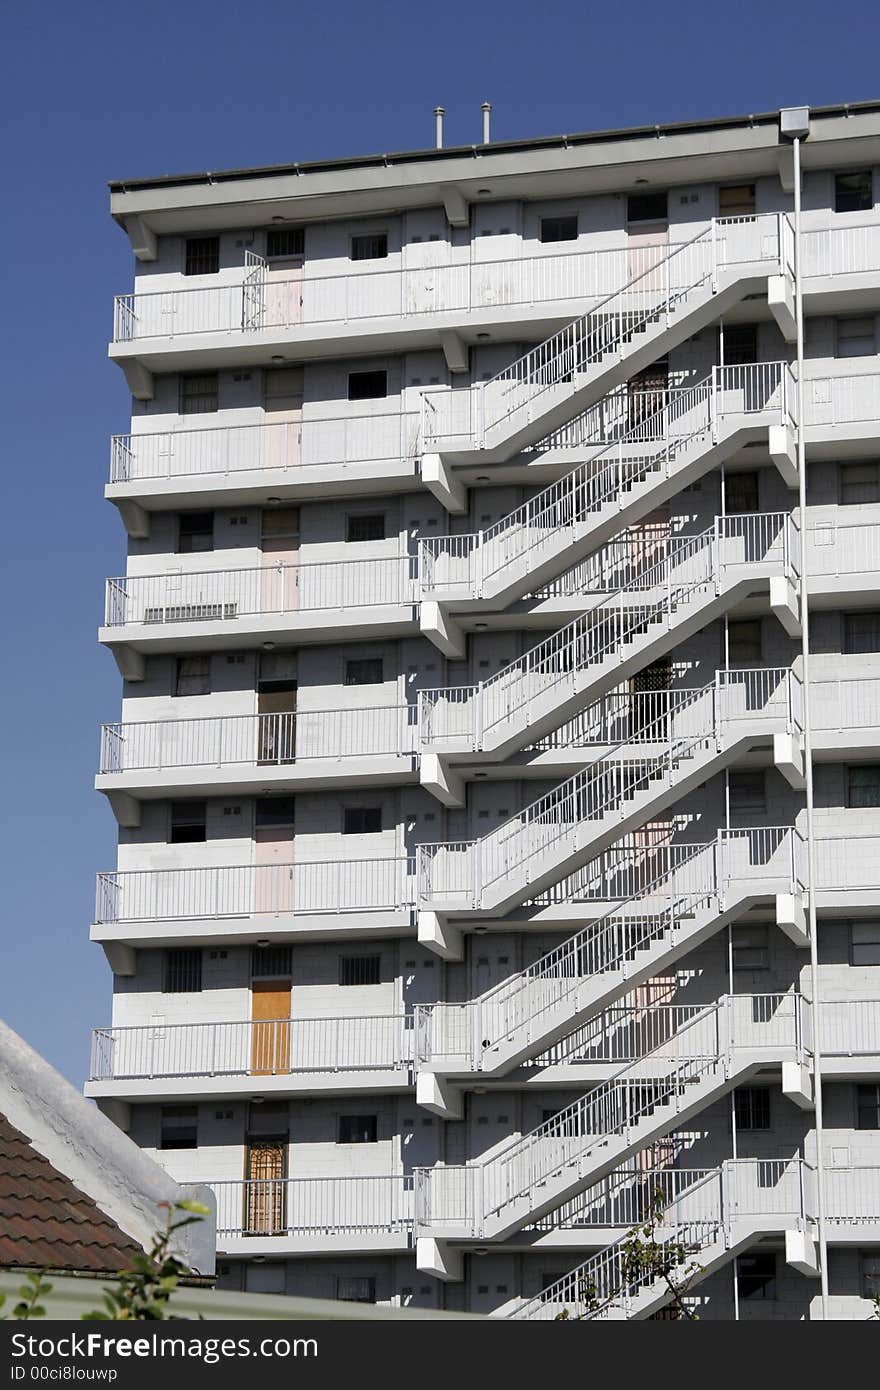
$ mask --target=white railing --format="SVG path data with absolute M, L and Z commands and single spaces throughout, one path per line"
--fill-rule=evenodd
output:
M 409 604 L 415 601 L 414 558 L 403 555 L 341 561 L 282 563 L 242 569 L 191 572 L 183 570 L 155 575 L 133 575 L 108 579 L 104 623 L 109 627 L 204 621 L 233 621 L 244 616 L 272 615 Z
M 360 1236 L 372 1233 L 395 1233 L 407 1238 L 412 1230 L 413 1196 L 412 1178 L 403 1174 L 372 1176 L 304 1177 L 241 1181 L 211 1181 L 207 1183 L 217 1198 L 217 1237 L 242 1236 L 280 1236 L 295 1237 Z
M 295 1075 L 304 1073 L 400 1071 L 407 1076 L 412 1056 L 412 1021 L 403 1015 L 376 1015 L 249 1021 L 193 1023 L 152 1022 L 148 1025 L 102 1028 L 93 1031 L 90 1079 L 96 1081 L 184 1076 L 253 1075 Z
M 668 1127 L 683 1110 L 730 1078 L 734 1056 L 739 1053 L 804 1060 L 808 1047 L 801 995 L 791 994 L 725 996 L 696 1015 L 679 1030 L 672 1058 L 650 1052 L 491 1157 L 464 1165 L 416 1169 L 416 1219 L 418 1228 L 467 1225 L 461 1233 L 480 1239 L 495 1224 L 513 1220 L 524 1225 L 552 1195 L 553 1185 L 587 1174 L 590 1159 L 599 1149 L 607 1156 L 609 1139 L 616 1136 L 623 1148 L 640 1148 L 654 1131 Z
M 804 385 L 806 426 L 832 426 L 869 422 L 873 425 L 880 416 L 880 374 L 851 372 L 846 374 L 806 378 Z
M 423 744 L 460 751 L 485 749 L 528 726 L 576 693 L 579 675 L 598 675 L 604 662 L 618 661 L 626 648 L 645 642 L 674 624 L 682 606 L 748 577 L 746 566 L 795 577 L 800 571 L 800 530 L 788 512 L 717 517 L 714 526 L 694 536 L 650 537 L 612 541 L 579 567 L 578 590 L 604 596 L 603 604 L 586 612 L 481 683 L 472 686 L 436 688 L 420 691 L 420 727 Z
M 301 421 L 180 428 L 172 431 L 123 434 L 111 437 L 110 483 L 300 469 L 318 466 L 340 468 L 349 464 L 414 461 L 418 446 L 419 412 L 396 412 L 350 415 L 320 416 L 305 415 Z
M 338 914 L 365 911 L 405 909 L 414 899 L 414 859 L 405 857 L 341 861 L 335 860 L 259 865 L 220 865 L 201 868 L 163 868 L 109 872 L 97 875 L 96 924 L 144 921 L 223 918 L 268 915 Z
M 417 706 L 398 705 L 249 715 L 235 715 L 183 720 L 169 719 L 102 725 L 99 772 L 109 774 L 141 770 L 292 764 L 301 761 L 377 756 L 399 756 L 415 754 L 417 739 Z
M 790 420 L 796 396 L 791 368 L 781 361 L 714 369 L 708 381 L 689 388 L 624 396 L 612 413 L 634 421 L 615 442 L 482 532 L 425 538 L 420 543 L 420 580 L 423 593 L 431 591 L 447 597 L 465 594 L 477 598 L 505 583 L 525 580 L 541 562 L 587 538 L 609 508 L 616 513 L 640 483 L 653 484 L 669 476 L 690 457 L 687 450 L 694 441 L 703 441 L 707 450 L 715 440 L 720 422 L 731 417 L 766 415 L 769 422 Z M 580 443 L 577 420 L 562 431 L 564 444 Z M 539 447 L 559 447 L 556 435 Z M 645 441 L 656 441 L 659 447 L 645 448 Z M 607 416 L 608 402 L 599 403 Z

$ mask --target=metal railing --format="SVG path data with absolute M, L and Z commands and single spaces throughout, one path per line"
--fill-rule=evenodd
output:
M 182 570 L 154 575 L 128 575 L 107 580 L 105 626 L 112 627 L 205 621 L 233 622 L 244 616 L 292 615 L 298 612 L 330 611 L 413 604 L 417 596 L 414 558 L 403 555 L 341 561 L 315 561 L 269 564 L 258 567 L 193 572 Z
M 305 761 L 373 756 L 402 756 L 415 754 L 417 742 L 417 706 L 397 705 L 323 710 L 304 709 L 283 713 L 221 716 L 188 720 L 165 719 L 104 725 L 101 733 L 100 774 L 112 774 L 132 771 L 233 766 L 271 766 Z
M 149 1024 L 95 1029 L 92 1038 L 90 1079 L 94 1081 L 233 1075 L 296 1075 L 307 1073 L 401 1071 L 405 1079 L 411 1065 L 413 1035 L 410 1017 L 398 1014 L 244 1021 L 177 1023 L 155 1020 Z
M 250 472 L 285 471 L 324 466 L 340 469 L 349 464 L 414 461 L 418 451 L 419 411 L 313 416 L 305 412 L 303 420 L 205 427 L 183 427 L 170 431 L 121 434 L 111 438 L 110 482 L 115 484 L 143 480 L 211 477 Z
M 319 1239 L 334 1236 L 362 1237 L 371 1234 L 398 1234 L 403 1240 L 410 1237 L 413 1215 L 413 1183 L 409 1176 L 398 1173 L 389 1175 L 276 1178 L 240 1181 L 210 1181 L 206 1184 L 214 1192 L 217 1205 L 217 1237 L 315 1237 Z
M 338 914 L 382 910 L 403 910 L 414 901 L 415 860 L 411 857 L 377 858 L 373 859 L 320 861 L 183 868 L 159 868 L 110 872 L 98 874 L 96 901 L 96 924 L 185 919 L 189 920 L 270 915 Z

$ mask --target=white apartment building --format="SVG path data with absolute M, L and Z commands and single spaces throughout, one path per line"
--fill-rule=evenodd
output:
M 689 1294 L 701 1319 L 865 1319 L 880 1279 L 880 102 L 698 123 L 112 184 L 112 212 L 135 252 L 134 290 L 117 297 L 111 351 L 133 395 L 130 431 L 113 437 L 107 491 L 128 537 L 100 632 L 124 679 L 120 719 L 103 727 L 97 782 L 119 822 L 118 865 L 99 875 L 93 931 L 115 973 L 111 1023 L 95 1030 L 88 1094 L 179 1181 L 209 1183 L 217 1195 L 220 1286 L 529 1318 L 664 1316 L 662 1285 L 621 1279 L 621 1238 L 662 1198 L 661 1238 L 687 1242 L 701 1271 Z

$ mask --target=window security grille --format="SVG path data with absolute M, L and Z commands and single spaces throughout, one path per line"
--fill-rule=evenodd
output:
M 375 985 L 380 983 L 381 958 L 379 954 L 366 956 L 346 956 L 340 957 L 339 967 L 339 982 L 341 986 L 354 986 Z
M 179 993 L 200 992 L 202 988 L 202 951 L 197 948 L 178 948 L 166 950 L 164 958 L 164 967 L 163 990 L 167 993 Z
M 292 971 L 292 947 L 287 945 L 264 947 L 253 947 L 251 951 L 251 978 L 290 978 Z
M 347 542 L 360 542 L 384 540 L 386 535 L 385 522 L 385 515 L 381 513 L 354 515 L 348 516 L 346 538 Z
M 345 664 L 345 685 L 365 685 L 382 683 L 384 678 L 383 669 L 383 659 L 379 657 L 375 658 L 358 658 L 348 659 Z
M 184 274 L 188 276 L 192 275 L 213 274 L 219 272 L 219 252 L 220 244 L 219 235 L 186 239 Z
M 386 232 L 377 234 L 361 234 L 353 236 L 351 242 L 351 259 L 355 261 L 388 258 L 388 240 Z
M 266 259 L 296 257 L 304 255 L 304 228 L 279 228 L 268 230 L 266 241 Z

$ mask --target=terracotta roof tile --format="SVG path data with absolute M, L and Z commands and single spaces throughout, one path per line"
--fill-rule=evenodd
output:
M 90 1198 L 34 1149 L 25 1136 L 0 1115 L 0 1267 L 27 1267 L 107 1273 L 126 1267 L 141 1247 L 115 1225 Z

